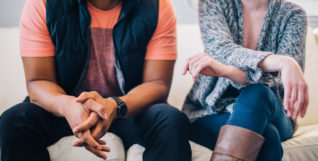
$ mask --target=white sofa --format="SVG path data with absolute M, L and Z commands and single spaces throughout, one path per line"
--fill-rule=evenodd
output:
M 315 41 L 312 31 L 309 29 L 307 41 L 307 53 L 306 70 L 305 74 L 310 88 L 310 102 L 307 116 L 303 119 L 299 120 L 300 126 L 293 138 L 283 143 L 284 151 L 284 161 L 318 161 L 318 98 L 318 47 Z M 19 57 L 19 49 L 18 28 L 0 28 L 0 114 L 8 108 L 22 101 L 27 94 L 24 81 L 25 81 L 21 60 Z M 179 54 L 175 69 L 172 87 L 168 101 L 171 104 L 180 109 L 185 97 L 193 82 L 189 76 L 185 77 L 181 76 L 181 68 L 185 58 L 197 53 L 203 51 L 203 46 L 201 40 L 198 26 L 194 25 L 178 25 L 178 44 Z M 72 136 L 62 138 L 59 142 L 48 148 L 52 161 L 98 161 L 103 160 L 96 157 L 82 148 L 73 148 L 71 144 L 76 138 Z M 139 145 L 134 145 L 125 153 L 121 139 L 113 134 L 109 133 L 103 137 L 111 148 L 111 152 L 107 154 L 108 160 L 115 161 L 142 161 L 142 155 L 144 148 Z M 208 161 L 211 155 L 210 150 L 190 141 L 193 153 L 192 156 L 192 161 Z

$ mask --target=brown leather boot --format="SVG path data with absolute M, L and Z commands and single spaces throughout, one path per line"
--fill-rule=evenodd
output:
M 221 128 L 216 145 L 211 158 L 211 161 L 255 161 L 261 148 L 264 141 L 264 137 L 259 134 L 247 129 L 236 126 L 229 125 L 225 125 L 221 127 Z

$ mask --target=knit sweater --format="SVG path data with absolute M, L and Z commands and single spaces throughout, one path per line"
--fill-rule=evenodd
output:
M 284 0 L 270 0 L 264 22 L 257 45 L 256 51 L 243 47 L 243 41 L 244 37 L 242 5 L 240 0 L 200 0 L 199 5 L 199 20 L 202 38 L 205 48 L 205 52 L 213 58 L 228 66 L 233 66 L 238 68 L 245 72 L 247 77 L 248 83 L 245 85 L 240 85 L 224 77 L 213 77 L 200 75 L 187 96 L 183 108 L 183 112 L 189 117 L 190 121 L 194 121 L 205 116 L 218 113 L 233 112 L 233 107 L 238 95 L 227 94 L 229 89 L 234 88 L 239 91 L 247 85 L 258 83 L 264 84 L 270 87 L 282 101 L 284 93 L 279 72 L 269 73 L 263 72 L 257 65 L 270 54 L 287 55 L 295 59 L 304 71 L 305 51 L 305 46 L 307 27 L 307 17 L 305 12 L 302 8 L 295 4 Z

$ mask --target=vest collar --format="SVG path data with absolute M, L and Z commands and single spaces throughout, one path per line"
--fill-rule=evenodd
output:
M 119 21 L 128 15 L 131 10 L 141 1 L 139 0 L 122 0 L 122 9 L 121 13 L 119 17 Z M 87 6 L 87 0 L 75 0 L 76 2 L 82 6 Z M 85 15 L 87 18 L 89 14 L 87 13 L 85 13 Z

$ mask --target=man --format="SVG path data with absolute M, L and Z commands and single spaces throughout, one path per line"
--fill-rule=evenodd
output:
M 49 161 L 50 158 L 46 147 L 53 144 L 64 136 L 75 134 L 79 139 L 73 146 L 82 146 L 99 157 L 106 159 L 105 151 L 110 150 L 100 138 L 108 131 L 112 132 L 121 137 L 126 149 L 134 143 L 139 143 L 146 148 L 143 157 L 144 161 L 188 161 L 192 157 L 187 137 L 188 124 L 186 116 L 174 108 L 166 104 L 160 103 L 166 100 L 170 87 L 176 54 L 176 21 L 171 3 L 167 0 L 27 0 L 22 14 L 20 28 L 20 48 L 24 66 L 29 96 L 24 102 L 9 109 L 1 116 L 0 127 L 0 144 L 2 161 Z

